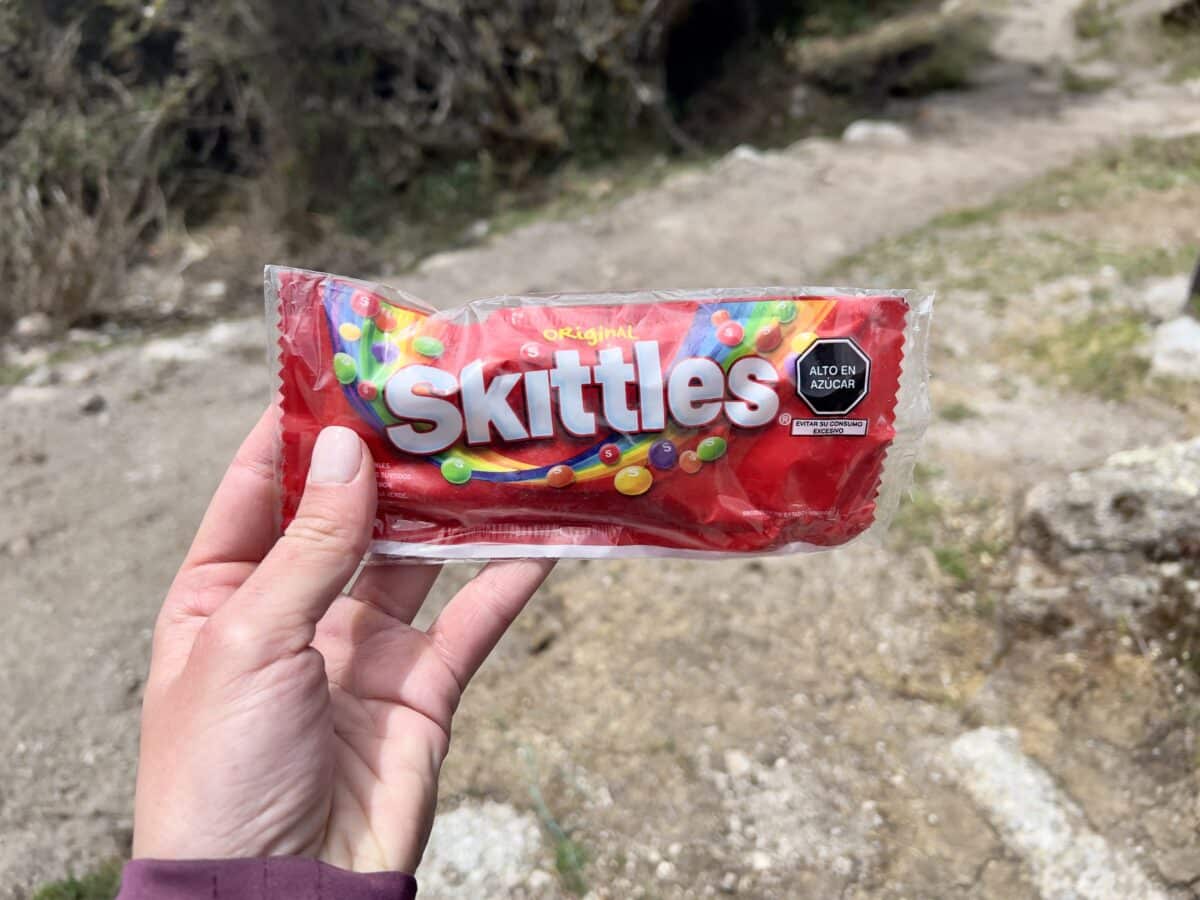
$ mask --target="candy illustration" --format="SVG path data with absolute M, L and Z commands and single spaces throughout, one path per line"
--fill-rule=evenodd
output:
M 395 345 L 387 342 L 377 342 L 372 345 L 371 350 L 373 356 L 378 363 L 389 363 L 395 360 L 398 356 L 398 350 Z
M 443 342 L 436 338 L 427 335 L 423 335 L 414 339 L 413 344 L 413 349 L 419 354 L 426 357 L 435 359 L 441 357 L 445 350 Z
M 802 332 L 794 336 L 790 344 L 790 349 L 795 353 L 800 354 L 812 344 L 819 337 L 815 333 L 809 332 Z
M 600 461 L 607 465 L 615 465 L 621 461 L 621 452 L 617 444 L 607 443 L 600 447 L 598 454 Z
M 679 455 L 679 466 L 682 471 L 688 474 L 694 474 L 700 471 L 702 467 L 702 461 L 699 456 L 695 451 L 688 450 Z
M 456 485 L 464 484 L 471 479 L 472 471 L 471 465 L 461 458 L 452 456 L 446 459 L 440 466 L 441 473 L 447 482 Z
M 667 439 L 656 443 L 651 446 L 648 455 L 651 466 L 661 470 L 671 470 L 678 461 L 678 453 L 675 444 Z
M 353 358 L 349 354 L 343 353 L 336 353 L 333 359 L 333 369 L 335 376 L 340 383 L 344 384 L 348 384 L 354 381 L 357 376 L 357 366 Z
M 367 381 L 361 381 L 357 387 L 357 391 L 360 397 L 369 402 L 373 401 L 378 396 L 378 389 L 374 383 Z
M 386 333 L 390 333 L 396 328 L 397 324 L 396 318 L 390 313 L 385 310 L 381 310 L 374 318 L 374 323 L 379 330 Z
M 628 496 L 638 496 L 647 492 L 652 485 L 653 477 L 650 471 L 644 467 L 635 465 L 626 467 L 620 470 L 614 478 L 614 485 L 617 491 Z
M 714 326 L 718 326 L 729 321 L 731 317 L 729 311 L 724 309 L 719 309 L 711 315 L 710 320 Z
M 726 346 L 735 347 L 742 343 L 744 336 L 744 328 L 740 323 L 731 320 L 725 322 L 718 327 L 716 335 L 718 341 Z
M 352 297 L 350 303 L 352 310 L 365 318 L 371 318 L 379 312 L 380 308 L 380 301 L 374 296 L 362 291 L 356 291 Z
M 773 322 L 760 328 L 755 337 L 755 348 L 760 353 L 768 353 L 779 347 L 782 342 L 782 334 L 780 326 L 778 322 Z
M 361 336 L 361 329 L 355 324 L 347 322 L 339 326 L 338 331 L 339 335 L 345 340 L 350 341 L 357 341 Z
M 797 313 L 796 304 L 792 301 L 778 301 L 774 307 L 774 313 L 779 322 L 783 324 L 788 324 L 795 320 Z
M 696 453 L 700 460 L 707 462 L 712 462 L 719 459 L 726 453 L 727 447 L 727 443 L 725 439 L 717 436 L 712 436 L 702 440 L 697 447 Z
M 575 481 L 575 474 L 571 467 L 566 465 L 556 465 L 551 468 L 547 474 L 546 478 L 547 482 L 551 487 L 560 488 L 568 486 Z

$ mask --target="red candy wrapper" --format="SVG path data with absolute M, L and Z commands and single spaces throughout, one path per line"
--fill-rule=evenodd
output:
M 282 415 L 278 462 L 284 525 L 295 515 L 317 433 L 329 424 L 354 428 L 369 446 L 376 464 L 379 500 L 372 552 L 381 557 L 434 560 L 533 557 L 735 556 L 792 553 L 839 546 L 888 521 L 906 484 L 929 413 L 924 354 L 933 298 L 912 292 L 785 288 L 504 296 L 441 312 L 393 288 L 311 271 L 270 267 L 265 274 L 268 312 L 277 327 Z

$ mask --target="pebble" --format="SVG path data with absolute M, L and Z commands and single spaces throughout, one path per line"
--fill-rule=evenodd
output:
M 725 455 L 727 448 L 727 443 L 725 439 L 717 436 L 712 436 L 702 440 L 697 447 L 696 453 L 701 460 L 705 462 L 713 462 Z
M 756 871 L 764 871 L 769 870 L 772 866 L 772 860 L 769 854 L 761 850 L 757 850 L 751 853 L 750 860 L 751 867 Z
M 442 341 L 434 337 L 426 335 L 422 335 L 414 339 L 413 344 L 413 349 L 419 354 L 425 357 L 435 359 L 441 357 L 446 349 Z
M 107 402 L 103 395 L 96 393 L 88 396 L 80 403 L 79 408 L 81 413 L 90 415 L 99 413 L 103 411 L 107 408 Z
M 380 303 L 377 297 L 362 291 L 357 291 L 352 296 L 350 303 L 351 307 L 357 314 L 366 318 L 371 318 L 380 312 Z
M 614 485 L 617 491 L 627 496 L 638 496 L 646 493 L 650 488 L 653 482 L 653 477 L 647 468 L 635 465 L 621 469 L 614 478 Z
M 574 482 L 576 477 L 573 469 L 567 465 L 556 465 L 549 470 L 546 476 L 547 484 L 552 487 L 559 488 L 563 488 L 568 486 Z
M 340 383 L 344 384 L 348 384 L 354 381 L 357 376 L 357 366 L 354 360 L 349 354 L 343 353 L 336 353 L 333 359 L 333 369 L 335 376 Z
M 854 144 L 867 144 L 881 146 L 905 146 L 912 142 L 911 133 L 904 127 L 894 122 L 864 119 L 853 122 L 844 131 L 842 137 L 843 142 Z
M 10 556 L 17 558 L 27 556 L 32 549 L 32 540 L 26 535 L 20 535 L 8 541 L 7 551 Z
M 679 467 L 687 474 L 696 474 L 702 467 L 702 461 L 696 452 L 689 450 L 682 453 L 679 458 Z
M 716 335 L 719 342 L 724 345 L 730 347 L 736 347 L 744 340 L 744 328 L 740 323 L 733 321 L 727 321 L 718 327 Z
M 440 469 L 442 475 L 450 484 L 461 485 L 466 483 L 471 479 L 472 471 L 471 466 L 464 460 L 458 457 L 450 457 L 443 462 Z
M 668 440 L 664 440 L 655 443 L 651 446 L 648 455 L 651 466 L 661 470 L 670 470 L 678 463 L 678 452 L 674 443 Z
M 676 868 L 674 864 L 667 860 L 663 860 L 657 864 L 655 871 L 655 875 L 658 880 L 668 880 L 675 876 Z
M 768 353 L 778 348 L 782 342 L 782 334 L 780 326 L 778 322 L 774 322 L 760 328 L 755 339 L 755 347 L 758 352 L 764 353 Z
M 45 312 L 34 312 L 21 317 L 16 322 L 13 328 L 14 335 L 20 338 L 38 339 L 49 336 L 53 331 L 53 321 Z

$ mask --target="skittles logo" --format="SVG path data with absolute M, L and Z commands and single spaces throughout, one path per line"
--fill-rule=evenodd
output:
M 780 406 L 779 386 L 794 387 L 797 356 L 816 340 L 815 329 L 833 308 L 834 300 L 775 299 L 715 302 L 694 305 L 689 329 L 670 360 L 664 361 L 659 341 L 639 339 L 632 326 L 546 328 L 537 332 L 546 342 L 581 342 L 591 348 L 618 337 L 626 346 L 598 348 L 593 365 L 583 362 L 579 350 L 564 348 L 547 353 L 531 343 L 519 351 L 524 362 L 541 364 L 523 371 L 486 374 L 484 362 L 476 358 L 454 371 L 435 365 L 446 353 L 447 326 L 427 313 L 393 305 L 353 285 L 332 278 L 325 284 L 324 306 L 333 348 L 331 371 L 355 411 L 398 450 L 436 464 L 447 483 L 467 487 L 476 481 L 562 488 L 607 479 L 618 493 L 637 498 L 650 492 L 656 478 L 697 475 L 726 456 L 730 427 L 757 429 L 776 421 Z M 558 434 L 572 437 L 571 454 L 548 464 L 534 465 L 493 448 L 494 442 L 552 441 Z

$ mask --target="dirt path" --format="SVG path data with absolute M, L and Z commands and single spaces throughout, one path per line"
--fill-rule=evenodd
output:
M 707 884 L 754 897 L 1037 897 L 1028 866 L 947 773 L 948 743 L 976 724 L 1020 724 L 1033 752 L 1086 811 L 1091 829 L 1135 858 L 1176 851 L 1170 829 L 1191 829 L 1191 795 L 1160 802 L 1162 840 L 1138 851 L 1145 798 L 1162 797 L 1158 769 L 1137 762 L 1147 723 L 1137 712 L 1159 689 L 1147 666 L 1131 658 L 1121 679 L 1109 669 L 1078 678 L 1069 653 L 1045 644 L 1018 651 L 997 673 L 981 671 L 992 637 L 986 619 L 946 618 L 933 575 L 898 552 L 861 546 L 835 555 L 740 564 L 639 563 L 563 565 L 468 697 L 446 775 L 445 809 L 496 799 L 532 816 L 528 785 L 539 784 L 552 813 L 589 853 L 585 876 L 600 897 L 701 896 Z M 18 389 L 0 400 L 0 548 L 0 609 L 0 895 L 20 897 L 27 886 L 126 850 L 139 700 L 153 615 L 219 472 L 268 396 L 258 325 L 251 320 L 171 343 L 114 350 L 69 373 L 87 384 Z M 1200 99 L 1185 87 L 1150 87 L 1083 98 L 1036 97 L 1005 88 L 929 103 L 923 132 L 910 146 L 882 147 L 809 140 L 777 154 L 736 154 L 707 172 L 684 174 L 584 221 L 538 223 L 472 250 L 433 257 L 402 286 L 437 302 L 532 289 L 796 282 L 882 237 L 906 232 L 948 209 L 981 202 L 1101 144 L 1197 127 Z M 1038 398 L 1003 399 L 970 359 L 982 323 L 970 300 L 942 299 L 938 371 L 1004 412 L 962 430 L 935 424 L 925 459 L 963 487 L 989 493 L 1091 462 L 1116 449 L 1181 434 L 1185 424 L 1166 412 L 1152 419 L 1113 405 L 1058 397 L 1060 427 L 1021 455 L 1022 472 L 996 473 L 1020 441 L 1012 431 Z M 552 846 L 536 847 L 512 895 L 557 895 Z M 1104 723 L 1086 718 L 1088 698 L 1121 685 L 1127 698 Z M 105 410 L 84 415 L 79 403 L 97 393 Z M 460 569 L 442 578 L 438 599 L 465 576 Z M 1050 676 L 1030 684 L 1022 667 Z

